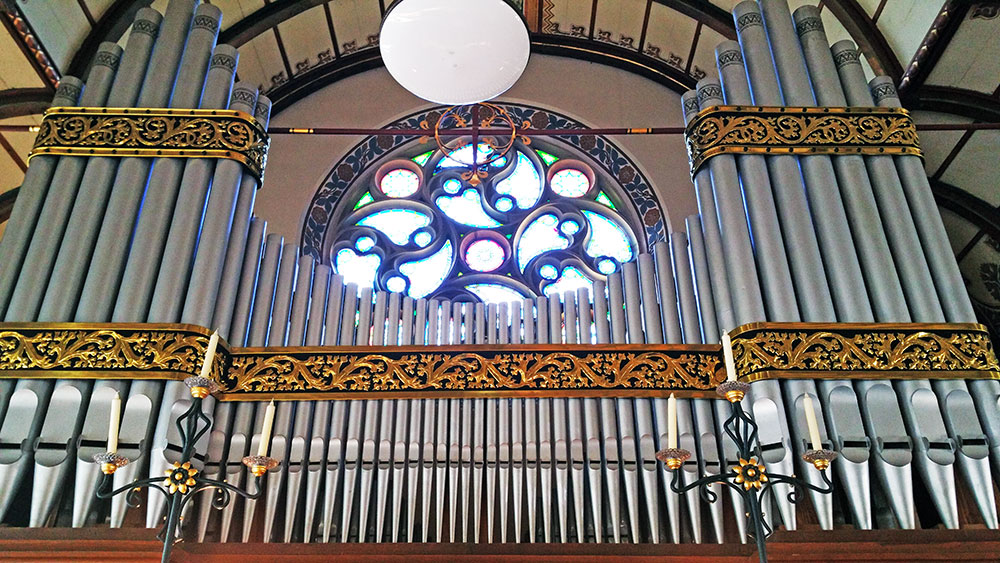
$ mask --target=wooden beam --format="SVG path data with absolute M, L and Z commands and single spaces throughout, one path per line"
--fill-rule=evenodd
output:
M 532 52 L 542 54 L 575 58 L 612 66 L 641 75 L 681 94 L 694 87 L 696 80 L 684 72 L 656 59 L 641 55 L 637 51 L 611 44 L 568 36 L 548 34 L 531 34 Z M 273 103 L 272 116 L 276 114 L 293 103 L 323 87 L 344 78 L 382 66 L 382 61 L 378 49 L 364 49 L 353 54 L 347 55 L 298 75 L 293 79 L 267 92 Z
M 19 88 L 0 91 L 0 119 L 36 114 L 40 114 L 50 106 L 53 94 L 48 88 Z
M 6 222 L 9 218 L 20 188 L 18 187 L 0 194 L 0 223 Z
M 908 109 L 930 111 L 957 115 L 984 122 L 1000 122 L 1000 101 L 993 95 L 970 90 L 950 87 L 925 85 L 908 95 L 904 104 Z
M 267 4 L 244 18 L 238 21 L 220 33 L 219 42 L 239 47 L 245 44 L 255 37 L 273 27 L 313 7 L 326 4 L 326 0 L 286 0 Z
M 181 563 L 246 563 L 250 561 L 288 560 L 302 563 L 371 561 L 408 563 L 446 560 L 456 562 L 486 561 L 527 563 L 584 561 L 613 563 L 630 561 L 666 563 L 744 563 L 757 560 L 753 546 L 735 542 L 723 544 L 611 544 L 607 543 L 535 544 L 490 544 L 487 550 L 483 545 L 467 543 L 385 543 L 373 549 L 371 544 L 347 543 L 219 543 L 186 541 L 175 545 L 172 560 Z M 776 563 L 875 561 L 885 563 L 994 561 L 1000 548 L 1000 531 L 981 529 L 872 530 L 865 531 L 840 528 L 831 531 L 803 530 L 791 532 L 779 528 L 768 542 L 769 561 Z M 159 562 L 161 544 L 154 538 L 156 530 L 141 528 L 111 528 L 97 526 L 80 528 L 0 528 L 0 561 L 105 562 L 122 560 Z
M 856 0 L 825 0 L 824 4 L 842 24 L 868 59 L 870 65 L 876 74 L 883 74 L 891 77 L 897 83 L 903 74 L 903 68 L 897 57 L 878 27 Z
M 941 9 L 904 72 L 901 76 L 898 89 L 900 96 L 904 101 L 923 85 L 954 36 L 969 10 L 971 3 L 965 0 L 949 0 Z
M 22 53 L 27 59 L 30 65 L 38 75 L 42 82 L 54 90 L 61 76 L 38 37 L 31 28 L 29 24 L 15 5 L 9 10 L 0 11 L 0 21 Z
M 153 0 L 115 0 L 112 5 L 108 7 L 79 47 L 66 70 L 66 74 L 84 79 L 95 56 L 101 42 L 107 41 L 116 42 L 125 34 L 133 21 L 136 13 L 142 8 L 150 5 Z
M 655 0 L 655 1 L 697 21 L 715 31 L 727 39 L 735 40 L 737 36 L 732 16 L 729 12 L 705 0 Z
M 23 158 L 9 142 L 4 135 L 0 134 L 0 148 L 2 148 L 14 162 L 22 172 L 26 172 L 27 166 Z

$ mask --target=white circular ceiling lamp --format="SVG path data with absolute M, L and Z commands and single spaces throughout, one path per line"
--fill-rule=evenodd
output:
M 525 69 L 530 51 L 530 41 L 525 21 L 512 5 L 503 0 L 398 0 L 383 18 L 379 42 L 382 59 L 388 71 L 399 84 L 418 97 L 433 102 L 452 106 L 472 104 L 492 99 L 504 93 L 516 82 Z

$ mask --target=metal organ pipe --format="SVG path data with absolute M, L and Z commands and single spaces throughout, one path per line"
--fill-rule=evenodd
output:
M 30 294 L 46 320 L 106 321 L 117 298 L 116 320 L 183 322 L 216 327 L 232 346 L 382 346 L 492 344 L 716 343 L 721 330 L 760 320 L 828 320 L 871 320 L 870 294 L 878 321 L 909 320 L 907 276 L 884 266 L 903 253 L 922 248 L 934 270 L 912 192 L 899 157 L 719 156 L 711 158 L 694 177 L 701 215 L 686 218 L 687 233 L 675 233 L 592 287 L 490 306 L 447 299 L 421 299 L 358 287 L 272 233 L 252 213 L 257 180 L 232 161 L 87 158 L 65 237 L 52 251 L 53 276 L 74 290 L 67 297 L 50 288 Z M 195 537 L 271 541 L 723 542 L 723 508 L 718 502 L 703 513 L 699 496 L 689 493 L 681 504 L 654 452 L 666 445 L 666 400 L 641 397 L 530 399 L 395 399 L 279 402 L 270 452 L 283 463 L 268 479 L 263 500 L 233 503 L 215 516 L 208 494 L 198 498 Z M 847 489 L 847 509 L 856 527 L 872 527 L 867 459 L 901 527 L 915 527 L 911 464 L 918 466 L 947 525 L 954 525 L 954 460 L 971 486 L 990 489 L 987 454 L 999 455 L 995 382 L 937 382 L 821 381 L 755 382 L 752 399 L 767 465 L 793 474 L 791 453 L 804 449 L 803 395 L 818 397 L 822 406 L 821 433 L 842 456 L 835 471 Z M 20 382 L 8 409 L 4 398 L 12 386 L 0 384 L 0 444 L 40 435 L 40 445 L 70 443 L 69 449 L 33 448 L 34 486 L 30 511 L 31 525 L 51 524 L 59 496 L 77 456 L 73 525 L 84 526 L 94 517 L 92 456 L 108 420 L 102 416 L 115 390 L 127 396 L 120 451 L 134 460 L 149 455 L 153 473 L 175 458 L 177 436 L 169 426 L 185 402 L 183 388 L 149 381 L 45 382 Z M 821 27 L 800 25 L 802 52 L 783 0 L 765 0 L 763 16 L 755 5 L 738 5 L 735 19 L 746 54 L 732 41 L 717 49 L 722 83 L 708 78 L 682 97 L 687 122 L 699 108 L 729 104 L 871 105 L 854 101 L 868 92 L 859 65 L 835 45 L 836 72 Z M 124 104 L 221 107 L 246 111 L 266 124 L 270 103 L 248 85 L 231 86 L 236 50 L 214 44 L 217 9 L 201 6 L 191 35 L 192 0 L 173 1 L 156 46 L 147 30 L 159 15 L 142 9 L 143 33 L 133 33 L 116 76 L 90 77 Z M 257 448 L 263 409 L 252 403 L 219 403 L 213 408 L 217 426 L 200 449 L 206 471 L 241 487 L 247 475 L 239 460 Z M 727 413 L 723 401 L 680 399 L 678 405 L 680 444 L 695 453 L 680 469 L 688 481 L 738 461 L 719 428 Z M 47 183 L 67 158 L 33 158 L 26 215 L 10 243 L 0 239 L 0 256 L 23 254 L 35 219 L 48 213 Z M 834 513 L 829 499 L 813 498 L 822 527 L 831 527 Z M 778 490 L 778 513 L 788 528 L 795 528 L 794 510 Z M 991 493 L 975 492 L 986 525 L 993 527 Z M 114 475 L 119 486 L 135 478 L 143 463 L 133 463 Z M 897 208 L 907 212 L 886 235 L 879 226 Z M 0 449 L 0 472 L 25 465 Z M 118 500 L 112 502 L 111 524 L 121 525 L 126 507 Z M 980 445 L 975 408 L 987 425 L 988 447 Z M 161 502 L 153 501 L 147 511 L 147 526 L 159 521 Z M 746 531 L 741 504 L 733 504 L 740 536 Z M 156 201 L 129 215 L 144 192 Z M 183 50 L 184 69 L 173 92 L 173 76 Z M 817 15 L 806 7 L 794 15 L 799 24 Z M 46 411 L 51 415 L 28 420 L 11 414 Z M 17 487 L 3 486 L 0 500 L 9 503 Z M 233 533 L 233 515 L 242 511 L 242 530 Z M 102 203 L 95 208 L 80 201 L 85 193 Z M 875 82 L 881 101 L 888 90 Z
M 22 380 L 14 384 L 13 380 L 0 386 L 0 431 L 0 444 L 15 446 L 0 458 L 0 475 L 6 484 L 0 491 L 0 519 L 7 514 L 16 493 L 33 467 L 35 475 L 30 502 L 29 526 L 42 526 L 52 513 L 68 478 L 77 444 L 75 439 L 82 430 L 86 405 L 90 401 L 93 383 L 85 380 L 36 381 Z M 58 188 L 46 190 L 35 227 L 5 319 L 27 321 L 35 320 L 43 294 L 41 282 L 47 276 L 86 162 L 86 158 L 64 157 L 57 160 L 48 159 L 41 163 L 41 174 L 53 163 L 51 181 Z M 97 56 L 101 63 L 93 65 L 88 78 L 90 89 L 73 77 L 64 78 L 54 102 L 75 105 L 81 89 L 85 92 L 79 98 L 80 104 L 101 105 L 107 97 L 122 51 L 116 44 L 103 43 Z M 28 184 L 39 197 L 44 186 Z M 39 284 L 33 287 L 27 283 L 39 277 Z
M 53 176 L 61 157 L 50 155 L 39 155 L 30 161 L 2 237 L 0 237 L 0 263 L 5 265 L 0 271 L 0 314 L 6 311 L 20 271 L 15 265 L 22 263 L 28 248 Z M 52 100 L 52 107 L 67 106 L 76 106 L 84 87 L 84 83 L 75 77 L 67 76 L 62 78 Z
M 149 178 L 151 158 L 120 158 L 101 227 L 99 231 L 74 320 L 86 322 L 110 320 L 118 293 L 139 207 Z M 173 0 L 168 5 L 136 104 L 140 107 L 165 107 L 169 102 L 179 75 L 183 81 L 197 80 L 199 94 L 204 77 L 189 73 L 178 73 L 178 68 L 193 18 L 194 0 Z

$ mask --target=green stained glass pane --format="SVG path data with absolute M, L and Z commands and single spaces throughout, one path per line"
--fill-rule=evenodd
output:
M 612 209 L 616 210 L 617 208 L 607 195 L 602 191 L 596 197 L 596 201 L 605 205 Z
M 551 154 L 541 150 L 536 149 L 536 152 L 539 156 L 545 163 L 547 165 L 551 165 L 560 159 L 559 158 Z
M 370 192 L 366 192 L 357 202 L 354 207 L 355 210 L 360 208 L 374 201 L 373 197 Z
M 411 160 L 422 166 L 426 164 L 426 163 L 432 156 L 434 151 L 432 150 L 416 156 L 412 157 Z

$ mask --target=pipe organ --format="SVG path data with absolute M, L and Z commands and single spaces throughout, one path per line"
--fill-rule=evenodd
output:
M 252 213 L 260 177 L 237 159 L 192 156 L 34 154 L 0 249 L 0 520 L 15 525 L 37 527 L 159 525 L 164 501 L 153 494 L 135 517 L 122 499 L 97 502 L 94 454 L 104 452 L 108 414 L 115 392 L 124 400 L 119 451 L 132 462 L 114 475 L 116 487 L 165 470 L 181 456 L 175 420 L 188 406 L 188 391 L 176 380 L 66 371 L 43 377 L 11 359 L 22 352 L 14 335 L 24 322 L 57 331 L 83 323 L 97 331 L 171 324 L 217 327 L 232 354 L 334 349 L 343 354 L 437 354 L 445 362 L 466 352 L 590 350 L 717 350 L 720 332 L 778 323 L 807 334 L 814 327 L 962 326 L 976 321 L 918 155 L 772 151 L 711 155 L 692 174 L 701 213 L 685 219 L 683 227 L 589 289 L 501 304 L 415 298 L 355 285 L 267 229 Z M 351 396 L 352 383 L 328 398 L 322 392 L 282 395 L 279 388 L 256 388 L 256 398 L 279 397 L 269 453 L 282 463 L 266 477 L 264 497 L 215 508 L 205 493 L 187 512 L 183 532 L 190 540 L 233 542 L 512 542 L 717 543 L 745 540 L 747 530 L 738 494 L 710 504 L 696 493 L 673 494 L 668 469 L 654 457 L 667 443 L 667 391 L 634 388 L 575 392 L 568 386 L 546 388 L 545 371 L 537 371 L 531 390 L 408 392 L 404 385 Z M 822 443 L 840 454 L 833 463 L 837 497 L 809 494 L 798 510 L 778 486 L 765 514 L 771 526 L 795 530 L 804 514 L 821 527 L 889 528 L 960 527 L 958 498 L 964 490 L 975 505 L 975 525 L 998 528 L 995 490 L 1000 464 L 1000 371 L 986 341 L 989 362 L 974 373 L 905 368 L 898 377 L 857 377 L 873 368 L 862 364 L 753 381 L 746 405 L 760 427 L 760 454 L 768 470 L 819 479 L 799 458 L 809 448 L 803 399 L 817 401 Z M 271 103 L 254 86 L 234 81 L 238 52 L 217 42 L 220 9 L 190 0 L 171 0 L 163 16 L 148 7 L 138 11 L 124 48 L 103 43 L 85 81 L 64 77 L 52 105 L 61 108 L 148 108 L 242 112 L 266 128 Z M 737 4 L 733 14 L 739 41 L 725 41 L 717 48 L 718 72 L 681 97 L 687 122 L 715 107 L 900 107 L 890 79 L 866 80 L 856 47 L 847 40 L 830 46 L 815 6 L 790 12 L 785 0 L 759 0 Z M 198 444 L 194 464 L 208 474 L 242 486 L 248 479 L 240 460 L 258 449 L 265 402 L 207 399 L 215 427 Z M 679 445 L 695 454 L 679 471 L 690 481 L 738 462 L 721 426 L 729 409 L 708 388 L 681 394 L 678 405 Z M 741 370 L 759 359 L 748 346 L 737 352 Z M 80 366 L 96 362 L 81 352 Z

